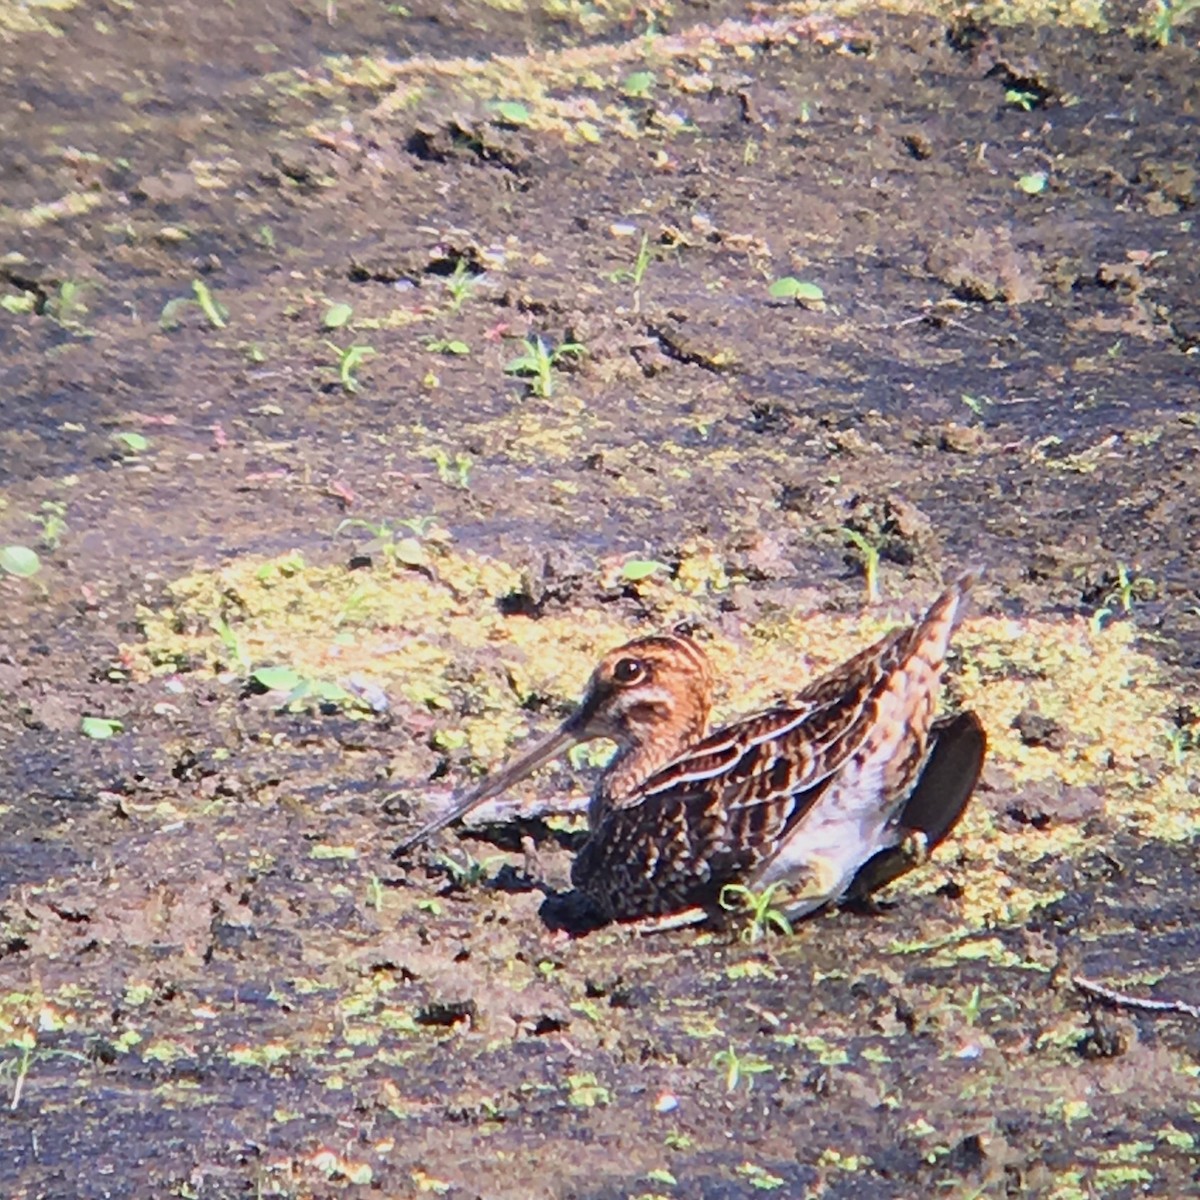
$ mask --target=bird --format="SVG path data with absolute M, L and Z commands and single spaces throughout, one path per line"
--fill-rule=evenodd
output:
M 593 672 L 578 706 L 558 728 L 405 840 L 394 853 L 398 857 L 580 742 L 605 736 L 618 746 L 588 801 L 588 834 L 572 865 L 571 882 L 603 920 L 640 920 L 665 929 L 719 915 L 724 888 L 735 885 L 757 891 L 783 886 L 789 921 L 842 901 L 865 898 L 921 861 L 956 825 L 978 781 L 986 751 L 986 734 L 976 714 L 966 711 L 936 720 L 946 655 L 976 576 L 966 573 L 943 591 L 917 622 L 894 630 L 778 704 L 708 732 L 714 674 L 702 648 L 692 637 L 677 633 L 637 638 L 607 653 Z

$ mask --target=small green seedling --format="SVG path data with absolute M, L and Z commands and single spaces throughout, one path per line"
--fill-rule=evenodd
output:
M 1046 172 L 1032 172 L 1018 178 L 1017 187 L 1027 195 L 1038 195 L 1044 192 L 1048 184 L 1048 176 Z
M 252 662 L 245 646 L 244 640 L 221 615 L 216 615 L 211 618 L 210 625 L 221 641 L 225 649 L 228 663 L 237 669 L 240 677 L 247 678 L 251 675 Z
M 197 303 L 211 326 L 218 329 L 225 328 L 228 312 L 217 301 L 213 293 L 202 280 L 196 279 L 193 283 L 193 290 Z
M 140 433 L 129 431 L 122 431 L 113 434 L 113 439 L 124 452 L 134 457 L 147 451 L 150 447 L 150 440 Z
M 1117 563 L 1117 584 L 1105 597 L 1104 604 L 1109 607 L 1115 602 L 1126 615 L 1132 614 L 1135 601 L 1145 601 L 1153 598 L 1156 593 L 1156 586 L 1153 580 L 1145 576 L 1134 577 L 1125 563 Z
M 372 539 L 365 548 L 367 552 L 379 552 L 392 566 L 423 567 L 429 564 L 429 554 L 419 539 L 429 526 L 420 524 L 431 518 L 418 518 L 416 527 L 413 521 L 399 521 L 394 528 L 386 521 L 374 522 L 357 518 L 348 518 L 339 523 L 334 532 L 335 537 L 346 529 L 360 528 L 371 534 Z M 415 529 L 416 536 L 396 537 L 401 528 Z
M 89 715 L 81 718 L 80 731 L 86 736 L 95 740 L 109 740 L 124 731 L 124 725 L 120 720 Z
M 355 709 L 368 707 L 363 701 L 338 684 L 305 675 L 289 667 L 261 667 L 252 672 L 249 678 L 271 693 L 286 693 L 280 707 L 290 712 L 301 711 L 314 701 L 320 706 L 331 706 L 341 709 Z
M 68 525 L 65 519 L 67 504 L 62 501 L 43 501 L 38 514 L 31 514 L 30 519 L 41 526 L 40 541 L 43 547 L 49 551 L 55 550 L 68 530 Z
M 844 527 L 841 532 L 862 556 L 864 568 L 868 604 L 879 601 L 879 570 L 881 553 L 880 548 L 872 543 L 857 530 Z
M 644 70 L 632 72 L 624 78 L 622 89 L 627 98 L 641 98 L 646 96 L 656 84 L 656 78 L 653 72 Z
M 1005 103 L 1026 112 L 1031 111 L 1039 103 L 1039 93 L 1019 88 L 1009 88 L 1004 95 Z
M 38 310 L 39 298 L 36 292 L 24 290 L 17 294 L 10 294 L 0 298 L 0 308 L 13 315 L 22 315 L 34 313 Z
M 1166 735 L 1168 744 L 1171 751 L 1173 765 L 1177 767 L 1182 766 L 1186 755 L 1197 747 L 1196 735 L 1191 729 L 1183 727 L 1175 727 Z
M 610 273 L 608 277 L 613 283 L 628 282 L 632 283 L 634 300 L 633 305 L 635 313 L 640 311 L 642 282 L 653 257 L 650 247 L 649 234 L 643 233 L 632 267 L 619 269 Z
M 51 299 L 47 305 L 47 311 L 63 328 L 79 334 L 90 335 L 93 331 L 88 330 L 81 320 L 88 310 L 83 300 L 84 285 L 68 280 L 60 284 L 57 295 Z
M 670 568 L 667 564 L 654 560 L 633 559 L 623 564 L 620 573 L 620 579 L 625 582 L 639 582 L 659 573 L 670 575 Z
M 462 890 L 485 883 L 506 861 L 502 855 L 491 856 L 481 861 L 476 859 L 466 850 L 460 848 L 456 855 L 446 854 L 437 856 L 436 865 L 446 874 L 454 890 Z
M 747 1091 L 752 1090 L 755 1076 L 773 1071 L 772 1065 L 766 1061 L 753 1055 L 738 1055 L 731 1043 L 727 1049 L 717 1052 L 712 1059 L 712 1065 L 724 1075 L 727 1092 L 732 1092 L 744 1084 Z
M 754 944 L 765 939 L 773 932 L 791 936 L 793 928 L 784 911 L 773 906 L 774 897 L 781 884 L 775 883 L 758 892 L 739 884 L 724 885 L 719 893 L 719 905 L 725 911 L 747 915 L 749 919 L 740 934 L 741 939 L 748 944 Z
M 552 350 L 539 334 L 526 337 L 524 353 L 511 360 L 504 369 L 507 374 L 529 377 L 530 392 L 538 398 L 548 398 L 553 395 L 555 380 L 553 368 L 565 357 L 580 357 L 586 353 L 586 347 L 579 343 L 563 342 Z
M 803 281 L 790 276 L 775 280 L 769 287 L 768 292 L 773 299 L 791 299 L 801 306 L 820 311 L 825 308 L 825 293 L 820 286 L 810 281 Z
M 358 391 L 357 371 L 364 361 L 375 353 L 374 347 L 355 343 L 343 349 L 330 340 L 325 343 L 335 355 L 339 381 L 345 393 L 352 394 Z
M 1146 23 L 1145 32 L 1146 40 L 1160 47 L 1165 47 L 1171 44 L 1178 26 L 1194 12 L 1200 9 L 1200 0 L 1155 0 L 1154 8 Z
M 432 338 L 426 341 L 426 348 L 434 353 L 457 356 L 465 356 L 470 354 L 470 348 L 467 343 L 456 339 Z
M 212 291 L 202 280 L 196 279 L 193 283 L 193 298 L 178 297 L 167 302 L 160 315 L 160 327 L 165 331 L 173 330 L 180 325 L 180 314 L 193 306 L 198 306 L 211 327 L 222 330 L 226 326 L 229 313 L 216 299 Z
M 503 123 L 516 126 L 528 124 L 530 117 L 530 112 L 526 105 L 518 101 L 496 101 L 490 106 Z
M 353 315 L 352 305 L 342 302 L 330 304 L 322 319 L 323 326 L 327 329 L 333 330 L 341 328 L 348 324 Z
M 448 486 L 468 490 L 472 463 L 470 456 L 459 451 L 452 457 L 444 450 L 437 448 L 432 452 L 440 481 Z
M 19 545 L 0 546 L 0 571 L 19 578 L 30 578 L 41 569 L 41 561 L 36 552 L 30 548 Z
M 476 278 L 471 272 L 467 259 L 459 257 L 451 275 L 445 279 L 444 286 L 450 297 L 448 311 L 452 314 L 457 313 L 468 299 L 473 295 L 476 285 Z

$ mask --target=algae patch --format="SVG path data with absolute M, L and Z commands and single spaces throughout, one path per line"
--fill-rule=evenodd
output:
M 141 615 L 146 643 L 129 654 L 145 675 L 190 668 L 237 682 L 229 651 L 231 630 L 244 666 L 266 664 L 388 696 L 398 721 L 453 758 L 449 771 L 493 769 L 528 735 L 550 724 L 576 701 L 599 654 L 637 634 L 612 606 L 596 605 L 536 619 L 505 613 L 502 601 L 521 588 L 520 571 L 501 560 L 429 543 L 418 567 L 395 563 L 364 570 L 309 565 L 295 553 L 272 561 L 245 560 L 171 584 L 171 606 Z M 1061 893 L 1054 871 L 1037 872 L 1036 863 L 1077 856 L 1118 828 L 1173 842 L 1200 831 L 1200 806 L 1183 765 L 1170 759 L 1170 700 L 1154 660 L 1138 649 L 1132 622 L 968 616 L 956 638 L 957 658 L 947 687 L 953 703 L 979 712 L 991 745 L 982 789 L 935 865 L 906 877 L 900 887 L 929 892 L 965 866 L 972 876 L 963 913 L 970 924 L 1015 920 Z M 888 607 L 857 617 L 795 612 L 740 625 L 728 619 L 704 643 L 718 678 L 717 721 L 776 703 L 912 614 Z M 633 584 L 661 628 L 713 615 L 714 600 L 735 586 L 709 548 L 696 544 L 671 571 L 653 571 Z M 1034 711 L 1058 733 L 1052 746 L 1022 736 L 1021 716 Z M 1037 795 L 1045 815 L 1032 824 L 1013 819 L 1010 809 L 1030 795 Z M 622 564 L 606 563 L 597 570 L 599 587 L 621 578 Z M 399 775 L 419 769 L 401 757 L 395 764 Z

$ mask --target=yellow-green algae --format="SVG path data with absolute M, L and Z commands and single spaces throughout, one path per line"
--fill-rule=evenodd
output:
M 532 721 L 521 705 L 536 696 L 565 705 L 577 699 L 599 654 L 647 629 L 630 627 L 605 605 L 538 618 L 502 614 L 497 600 L 520 587 L 520 572 L 501 560 L 443 545 L 427 545 L 428 567 L 362 570 L 304 565 L 295 553 L 269 563 L 250 558 L 173 583 L 174 608 L 142 614 L 146 643 L 129 653 L 144 675 L 169 669 L 183 655 L 215 672 L 228 663 L 229 651 L 211 627 L 218 616 L 231 624 L 249 663 L 286 666 L 317 679 L 368 681 L 417 712 L 440 715 L 444 744 L 461 745 L 482 771 L 499 765 L 525 736 L 552 723 L 552 715 Z M 968 613 L 956 639 L 960 662 L 949 686 L 958 702 L 977 711 L 989 733 L 988 792 L 979 796 L 939 859 L 963 858 L 972 870 L 963 915 L 975 927 L 1016 919 L 1056 896 L 1051 884 L 1031 886 L 1025 866 L 1038 860 L 1078 854 L 1090 844 L 1085 823 L 1057 822 L 1037 831 L 997 818 L 1005 797 L 1041 788 L 1051 814 L 1058 788 L 1094 788 L 1097 816 L 1139 837 L 1179 841 L 1200 833 L 1200 799 L 1189 790 L 1185 768 L 1170 762 L 1171 698 L 1155 660 L 1138 648 L 1133 623 L 1116 619 L 1102 626 L 1084 618 L 998 617 Z M 792 611 L 736 629 L 727 618 L 704 644 L 717 673 L 717 721 L 771 704 L 911 615 L 925 595 L 908 604 L 886 603 L 856 617 Z M 657 572 L 636 585 L 663 627 L 710 614 L 713 595 L 732 586 L 713 551 L 698 543 L 686 554 L 673 579 Z M 1012 726 L 1017 715 L 1031 709 L 1057 722 L 1066 738 L 1062 749 L 1026 745 Z M 926 892 L 947 881 L 947 869 L 935 862 L 905 878 L 901 886 Z M 604 565 L 599 583 L 612 584 L 621 571 L 616 560 Z M 396 775 L 421 770 L 397 748 Z

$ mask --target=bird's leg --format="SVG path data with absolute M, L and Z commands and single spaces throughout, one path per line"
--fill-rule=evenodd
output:
M 870 909 L 877 909 L 878 905 L 873 899 L 874 894 L 896 879 L 928 861 L 931 854 L 928 835 L 921 829 L 896 829 L 898 839 L 896 843 L 878 852 L 860 868 L 851 884 L 841 899 L 842 903 L 861 904 Z

